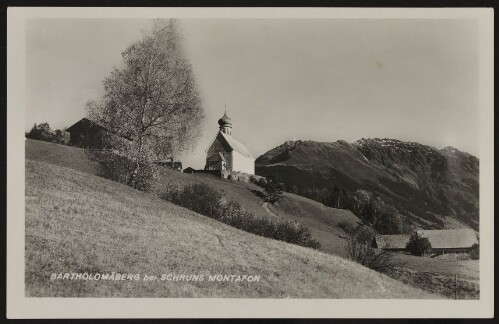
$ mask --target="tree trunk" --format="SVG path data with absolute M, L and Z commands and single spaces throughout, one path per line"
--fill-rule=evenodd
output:
M 143 144 L 142 135 L 138 138 L 139 144 L 137 151 L 137 154 L 135 158 L 135 166 L 134 170 L 130 179 L 131 185 L 131 187 L 136 189 L 136 185 L 137 179 L 140 169 L 140 159 L 141 157 Z

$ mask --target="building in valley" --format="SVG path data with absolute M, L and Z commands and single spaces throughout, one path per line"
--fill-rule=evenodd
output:
M 431 245 L 431 252 L 434 254 L 457 253 L 465 253 L 470 251 L 474 244 L 478 244 L 477 236 L 473 229 L 447 229 L 443 230 L 416 230 L 417 234 L 428 239 Z M 378 235 L 373 238 L 372 246 L 376 248 L 398 252 L 408 252 L 406 246 L 409 241 L 410 235 L 408 234 L 403 234 L 401 235 Z

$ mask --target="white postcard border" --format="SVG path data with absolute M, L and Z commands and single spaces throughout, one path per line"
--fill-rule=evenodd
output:
M 439 318 L 443 317 L 456 318 L 492 317 L 494 301 L 493 247 L 494 205 L 493 86 L 493 10 L 485 8 L 408 9 L 290 8 L 33 8 L 12 8 L 8 9 L 7 26 L 7 73 L 7 126 L 8 130 L 7 165 L 7 318 L 205 318 L 209 317 L 230 318 L 279 318 L 283 317 L 300 318 L 317 318 L 324 317 L 347 318 L 381 317 L 386 318 Z M 366 299 L 360 300 L 338 299 L 232 299 L 208 298 L 24 298 L 24 190 L 25 180 L 24 176 L 25 56 L 25 20 L 32 18 L 92 18 L 152 18 L 163 17 L 196 18 L 298 18 L 369 19 L 479 19 L 480 85 L 479 89 L 480 141 L 480 300 L 405 300 L 401 299 L 381 300 Z

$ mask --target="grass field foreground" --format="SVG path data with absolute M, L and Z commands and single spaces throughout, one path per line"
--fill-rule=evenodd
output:
M 252 297 L 351 298 L 439 298 L 440 296 L 426 293 L 339 257 L 281 242 L 260 237 L 241 231 L 120 184 L 70 169 L 41 162 L 26 160 L 26 295 L 52 297 L 102 296 L 155 297 Z M 160 276 L 164 274 L 244 274 L 261 276 L 259 282 L 199 282 L 50 280 L 51 274 L 60 272 L 123 273 Z
M 161 192 L 170 180 L 183 184 L 204 183 L 225 194 L 231 199 L 238 201 L 244 208 L 260 217 L 275 217 L 285 220 L 295 220 L 308 227 L 313 235 L 322 245 L 321 250 L 328 253 L 345 257 L 345 238 L 346 234 L 338 225 L 342 220 L 355 224 L 359 219 L 349 211 L 330 208 L 307 198 L 296 195 L 285 193 L 284 198 L 274 205 L 268 204 L 264 207 L 260 198 L 252 192 L 262 189 L 252 183 L 224 180 L 210 175 L 200 174 L 185 174 L 177 171 L 165 169 L 157 184 L 156 191 Z M 450 298 L 454 298 L 454 278 L 457 273 L 459 293 L 459 298 L 479 298 L 479 273 L 478 260 L 444 260 L 436 258 L 424 258 L 401 254 L 396 257 L 405 267 L 392 276 L 410 285 L 430 292 L 445 295 Z M 31 140 L 26 140 L 26 158 L 72 169 L 92 175 L 100 174 L 98 165 L 88 160 L 82 149 L 50 143 Z

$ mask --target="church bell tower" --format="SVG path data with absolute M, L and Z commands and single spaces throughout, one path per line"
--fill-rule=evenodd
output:
M 227 135 L 231 136 L 232 125 L 232 121 L 231 120 L 227 115 L 225 110 L 223 117 L 218 120 L 219 128 L 221 132 Z

